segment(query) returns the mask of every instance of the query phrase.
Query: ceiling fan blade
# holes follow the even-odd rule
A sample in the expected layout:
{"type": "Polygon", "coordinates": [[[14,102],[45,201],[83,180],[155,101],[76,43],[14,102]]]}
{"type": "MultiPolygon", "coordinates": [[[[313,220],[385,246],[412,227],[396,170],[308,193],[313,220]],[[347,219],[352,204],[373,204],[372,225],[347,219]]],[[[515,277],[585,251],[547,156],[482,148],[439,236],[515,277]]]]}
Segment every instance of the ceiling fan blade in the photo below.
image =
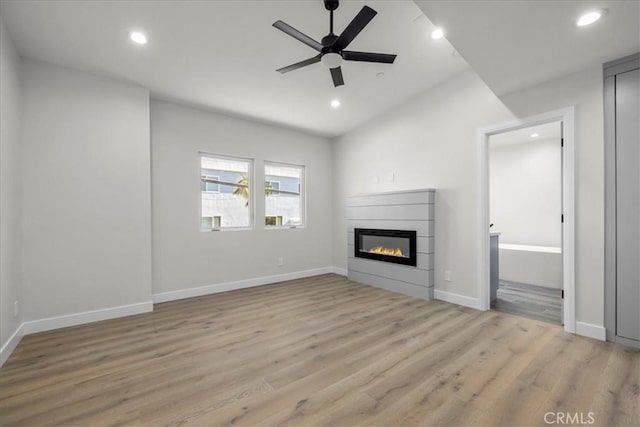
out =
{"type": "Polygon", "coordinates": [[[299,62],[276,70],[277,71],[281,73],[286,73],[315,63],[320,62],[321,58],[320,54],[316,56],[299,62]]]}
{"type": "Polygon", "coordinates": [[[341,71],[341,67],[331,68],[330,70],[334,85],[336,87],[340,86],[345,84],[344,83],[343,76],[341,71]]]}
{"type": "Polygon", "coordinates": [[[309,46],[319,52],[322,50],[322,44],[280,20],[278,20],[272,25],[276,28],[280,30],[303,43],[309,46]]]}
{"type": "Polygon", "coordinates": [[[368,52],[348,51],[342,51],[342,56],[344,60],[355,61],[373,62],[382,63],[393,63],[397,55],[393,54],[372,53],[368,52]]]}
{"type": "Polygon", "coordinates": [[[365,5],[352,21],[348,25],[345,29],[335,41],[333,45],[335,50],[341,50],[347,47],[352,41],[373,18],[377,13],[375,10],[365,5]]]}

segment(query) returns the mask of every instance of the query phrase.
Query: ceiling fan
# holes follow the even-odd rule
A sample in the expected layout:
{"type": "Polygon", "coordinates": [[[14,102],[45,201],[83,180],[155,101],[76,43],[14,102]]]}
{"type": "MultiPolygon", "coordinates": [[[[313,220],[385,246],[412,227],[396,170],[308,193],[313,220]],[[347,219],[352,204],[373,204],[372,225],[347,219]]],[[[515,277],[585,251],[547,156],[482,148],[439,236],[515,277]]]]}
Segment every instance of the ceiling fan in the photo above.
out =
{"type": "Polygon", "coordinates": [[[325,7],[330,13],[330,32],[319,42],[280,20],[276,21],[273,26],[319,52],[316,56],[276,70],[281,73],[285,73],[319,62],[329,68],[334,86],[338,87],[344,84],[341,66],[342,61],[358,61],[382,63],[393,63],[397,55],[344,50],[374,17],[378,12],[365,5],[339,36],[333,34],[333,12],[339,7],[339,0],[324,0],[325,7]]]}

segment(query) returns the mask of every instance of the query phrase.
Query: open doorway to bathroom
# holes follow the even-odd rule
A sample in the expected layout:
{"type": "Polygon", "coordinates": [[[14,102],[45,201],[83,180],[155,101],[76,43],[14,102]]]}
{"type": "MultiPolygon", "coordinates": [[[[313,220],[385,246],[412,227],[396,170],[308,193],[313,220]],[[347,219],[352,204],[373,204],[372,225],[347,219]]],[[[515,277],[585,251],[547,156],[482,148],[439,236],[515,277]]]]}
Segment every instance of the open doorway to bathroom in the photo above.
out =
{"type": "Polygon", "coordinates": [[[562,121],[557,121],[512,130],[490,136],[488,146],[489,182],[490,258],[490,308],[497,310],[562,325],[563,262],[562,247],[562,121]]]}

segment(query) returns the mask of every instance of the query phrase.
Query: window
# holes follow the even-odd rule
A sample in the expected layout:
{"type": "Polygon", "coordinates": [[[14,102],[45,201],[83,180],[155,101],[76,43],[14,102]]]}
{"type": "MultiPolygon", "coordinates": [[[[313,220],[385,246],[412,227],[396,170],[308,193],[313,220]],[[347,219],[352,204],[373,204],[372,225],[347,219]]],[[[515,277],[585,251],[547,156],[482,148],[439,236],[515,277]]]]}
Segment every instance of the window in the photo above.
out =
{"type": "Polygon", "coordinates": [[[266,195],[276,197],[274,196],[279,196],[280,182],[278,181],[271,181],[267,180],[266,182],[265,180],[265,193],[266,195]]]}
{"type": "Polygon", "coordinates": [[[271,162],[265,162],[265,226],[270,227],[291,227],[302,226],[304,223],[304,200],[303,196],[304,182],[304,166],[291,165],[287,164],[271,162]]]}
{"type": "Polygon", "coordinates": [[[201,230],[215,230],[229,228],[251,228],[252,208],[251,198],[252,168],[252,160],[232,157],[204,154],[200,154],[201,226],[201,230]]]}
{"type": "Polygon", "coordinates": [[[219,216],[215,216],[211,217],[203,216],[201,220],[201,228],[204,229],[220,228],[221,222],[221,217],[219,216]]]}
{"type": "Polygon", "coordinates": [[[202,175],[201,184],[201,190],[207,192],[219,192],[220,184],[218,183],[221,177],[217,176],[207,175],[202,175]]]}
{"type": "Polygon", "coordinates": [[[282,216],[266,216],[265,219],[265,225],[270,226],[282,226],[282,216]]]}

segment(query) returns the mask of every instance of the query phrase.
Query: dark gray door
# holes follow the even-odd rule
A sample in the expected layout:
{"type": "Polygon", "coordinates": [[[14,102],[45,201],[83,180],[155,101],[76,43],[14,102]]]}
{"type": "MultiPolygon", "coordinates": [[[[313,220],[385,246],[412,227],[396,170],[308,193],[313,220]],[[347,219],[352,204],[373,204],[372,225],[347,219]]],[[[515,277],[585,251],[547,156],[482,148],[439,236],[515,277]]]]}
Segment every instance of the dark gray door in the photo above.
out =
{"type": "Polygon", "coordinates": [[[640,340],[640,236],[639,232],[640,214],[640,70],[636,69],[616,75],[615,99],[616,113],[615,133],[616,147],[616,255],[616,326],[616,335],[630,340],[640,340]]]}

